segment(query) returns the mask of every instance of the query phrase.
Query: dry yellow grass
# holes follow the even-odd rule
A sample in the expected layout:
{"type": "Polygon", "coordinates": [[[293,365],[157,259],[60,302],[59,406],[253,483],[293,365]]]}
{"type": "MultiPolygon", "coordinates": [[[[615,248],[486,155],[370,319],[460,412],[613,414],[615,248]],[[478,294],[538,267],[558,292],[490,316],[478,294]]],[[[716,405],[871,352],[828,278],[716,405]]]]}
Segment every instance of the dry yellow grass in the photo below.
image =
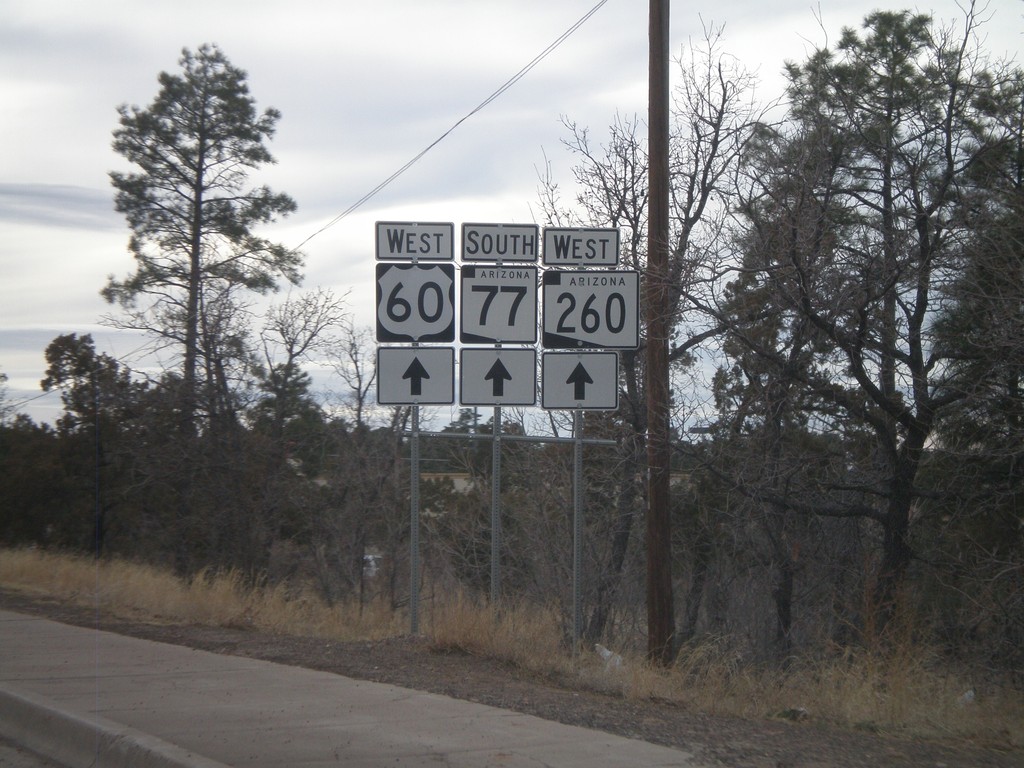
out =
{"type": "Polygon", "coordinates": [[[1024,692],[990,682],[980,685],[964,674],[940,664],[937,656],[916,645],[883,654],[854,650],[820,659],[794,659],[785,669],[772,665],[759,666],[742,663],[714,641],[684,651],[670,670],[651,666],[644,658],[625,658],[620,671],[604,670],[605,679],[617,679],[616,686],[627,697],[663,699],[704,713],[755,718],[771,717],[831,723],[843,727],[900,735],[905,737],[948,738],[1016,749],[1024,746],[1024,692]]]}
{"type": "Polygon", "coordinates": [[[187,583],[164,570],[147,565],[114,560],[97,561],[91,558],[26,549],[22,550],[0,550],[0,586],[29,594],[53,597],[84,606],[99,606],[116,615],[161,623],[182,623],[212,626],[244,627],[280,633],[340,639],[375,639],[400,634],[403,626],[401,617],[377,604],[361,606],[339,605],[330,607],[309,589],[288,589],[284,586],[247,588],[238,573],[201,572],[187,583]]]}
{"type": "MultiPolygon", "coordinates": [[[[504,605],[496,617],[487,603],[456,592],[445,599],[427,605],[423,622],[431,648],[460,651],[502,661],[544,676],[572,677],[578,684],[635,698],[671,701],[694,711],[754,718],[777,716],[816,721],[910,736],[953,738],[1015,748],[1024,747],[1024,692],[974,680],[941,664],[937,655],[906,640],[887,652],[848,651],[817,660],[794,660],[786,669],[742,663],[723,643],[709,641],[684,651],[670,670],[652,666],[639,655],[626,655],[619,667],[608,666],[593,650],[574,656],[565,649],[558,612],[529,606],[504,605]],[[964,692],[975,691],[972,701],[964,701],[964,692]]],[[[313,591],[280,587],[247,588],[236,574],[201,573],[188,583],[152,566],[27,550],[0,550],[0,587],[100,608],[125,617],[155,622],[244,627],[279,633],[346,640],[400,636],[408,630],[408,618],[383,604],[327,606],[313,591]]]]}
{"type": "Polygon", "coordinates": [[[564,647],[558,616],[554,611],[520,605],[503,605],[497,617],[486,602],[474,599],[462,592],[457,592],[446,601],[432,606],[428,623],[429,640],[432,648],[443,650],[455,650],[508,662],[522,669],[541,674],[573,671],[573,660],[564,647]]]}

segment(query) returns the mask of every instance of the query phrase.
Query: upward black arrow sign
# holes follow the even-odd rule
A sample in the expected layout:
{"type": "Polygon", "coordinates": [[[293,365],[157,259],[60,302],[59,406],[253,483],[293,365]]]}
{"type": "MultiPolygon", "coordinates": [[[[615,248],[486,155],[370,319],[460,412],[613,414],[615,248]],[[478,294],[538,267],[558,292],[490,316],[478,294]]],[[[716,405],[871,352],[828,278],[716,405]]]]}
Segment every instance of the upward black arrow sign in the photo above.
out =
{"type": "Polygon", "coordinates": [[[578,401],[585,400],[586,385],[595,383],[581,361],[574,369],[565,382],[574,386],[574,399],[578,401]]]}
{"type": "Polygon", "coordinates": [[[483,380],[492,382],[492,397],[500,397],[504,395],[504,382],[512,380],[512,377],[500,359],[497,359],[486,374],[483,380]]]}
{"type": "Polygon", "coordinates": [[[422,380],[430,378],[429,374],[420,361],[418,357],[414,357],[412,362],[403,374],[402,378],[410,380],[410,396],[422,396],[422,380]]]}

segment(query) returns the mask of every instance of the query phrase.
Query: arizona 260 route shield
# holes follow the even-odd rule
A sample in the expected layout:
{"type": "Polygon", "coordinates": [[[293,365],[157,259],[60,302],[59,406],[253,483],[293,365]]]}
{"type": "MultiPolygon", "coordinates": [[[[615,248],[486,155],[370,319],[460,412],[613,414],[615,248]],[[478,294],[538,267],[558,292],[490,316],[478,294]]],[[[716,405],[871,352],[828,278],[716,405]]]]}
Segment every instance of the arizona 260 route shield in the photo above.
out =
{"type": "Polygon", "coordinates": [[[585,348],[634,349],[639,346],[639,274],[635,271],[550,271],[543,273],[543,307],[542,311],[543,347],[551,349],[581,349],[585,348]]]}

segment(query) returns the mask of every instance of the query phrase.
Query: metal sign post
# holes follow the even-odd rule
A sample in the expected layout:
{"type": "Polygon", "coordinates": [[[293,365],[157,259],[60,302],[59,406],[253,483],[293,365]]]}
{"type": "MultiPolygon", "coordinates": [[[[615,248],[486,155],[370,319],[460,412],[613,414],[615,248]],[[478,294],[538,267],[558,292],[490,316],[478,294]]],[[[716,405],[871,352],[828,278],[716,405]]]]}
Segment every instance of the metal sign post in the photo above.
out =
{"type": "Polygon", "coordinates": [[[491,604],[493,608],[497,608],[501,595],[501,577],[500,558],[502,538],[501,509],[501,440],[502,410],[501,406],[495,406],[493,420],[492,463],[491,536],[491,581],[490,586],[491,604]]]}
{"type": "Polygon", "coordinates": [[[582,633],[582,578],[583,532],[583,469],[582,462],[583,442],[582,411],[576,408],[573,412],[573,439],[574,443],[573,484],[573,574],[572,578],[573,588],[573,654],[578,653],[580,640],[582,633]]]}
{"type": "Polygon", "coordinates": [[[410,633],[415,636],[419,633],[419,599],[420,595],[419,494],[420,464],[419,435],[419,405],[412,405],[412,424],[410,450],[411,477],[410,482],[410,633]]]}

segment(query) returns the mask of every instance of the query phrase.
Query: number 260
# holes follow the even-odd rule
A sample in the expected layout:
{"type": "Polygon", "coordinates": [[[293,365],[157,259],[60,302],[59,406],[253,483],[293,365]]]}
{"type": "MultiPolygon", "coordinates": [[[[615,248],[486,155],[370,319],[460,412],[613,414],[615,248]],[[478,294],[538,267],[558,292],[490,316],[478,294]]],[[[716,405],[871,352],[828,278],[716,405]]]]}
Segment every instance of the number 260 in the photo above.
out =
{"type": "MultiPolygon", "coordinates": [[[[624,296],[619,293],[610,293],[604,303],[603,316],[598,305],[598,295],[592,293],[584,302],[579,320],[580,327],[584,333],[593,334],[601,329],[602,319],[607,330],[612,333],[619,333],[624,329],[626,322],[626,304],[624,296]]],[[[577,307],[577,300],[572,293],[562,292],[556,299],[557,305],[567,304],[559,318],[556,329],[557,333],[573,333],[577,331],[576,326],[570,322],[577,307]]]]}

